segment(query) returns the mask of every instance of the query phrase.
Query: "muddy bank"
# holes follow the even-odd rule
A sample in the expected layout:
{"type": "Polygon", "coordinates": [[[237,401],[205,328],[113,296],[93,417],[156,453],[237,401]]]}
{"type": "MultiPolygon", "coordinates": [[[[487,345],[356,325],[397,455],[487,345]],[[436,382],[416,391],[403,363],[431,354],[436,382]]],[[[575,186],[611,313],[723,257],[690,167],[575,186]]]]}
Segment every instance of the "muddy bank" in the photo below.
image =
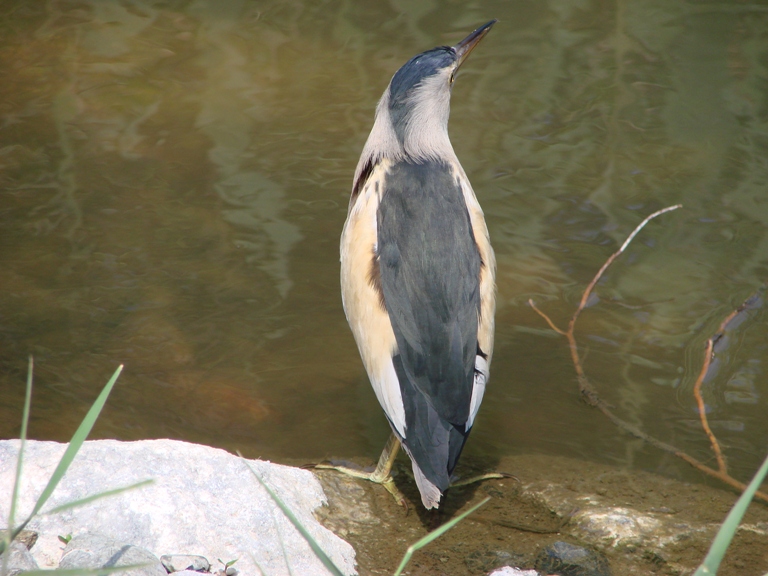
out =
{"type": "MultiPolygon", "coordinates": [[[[520,480],[495,480],[451,491],[443,509],[430,513],[414,505],[420,501],[404,461],[398,461],[398,485],[414,504],[406,516],[383,488],[327,471],[317,472],[330,504],[316,511],[324,524],[355,547],[360,575],[391,575],[409,545],[469,505],[491,495],[491,502],[415,556],[408,570],[410,574],[463,576],[483,574],[505,564],[531,569],[540,550],[558,540],[584,545],[607,555],[613,575],[684,575],[692,572],[705,555],[714,534],[738,496],[731,492],[699,484],[685,483],[642,472],[625,470],[573,459],[534,455],[505,457],[497,468],[515,474],[520,480]]],[[[768,569],[768,507],[753,502],[720,570],[719,576],[763,575],[768,569]]],[[[483,465],[470,459],[460,465],[462,475],[470,475],[483,465]]]]}

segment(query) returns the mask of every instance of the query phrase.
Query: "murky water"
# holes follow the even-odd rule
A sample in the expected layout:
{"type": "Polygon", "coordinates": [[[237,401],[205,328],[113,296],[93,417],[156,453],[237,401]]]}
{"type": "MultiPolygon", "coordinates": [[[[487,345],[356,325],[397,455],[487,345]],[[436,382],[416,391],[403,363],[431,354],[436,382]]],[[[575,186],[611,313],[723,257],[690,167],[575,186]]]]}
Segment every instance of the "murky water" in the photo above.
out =
{"type": "MultiPolygon", "coordinates": [[[[484,207],[499,263],[497,341],[490,389],[466,453],[496,456],[530,451],[572,455],[697,478],[686,466],[617,431],[612,424],[580,401],[567,345],[525,303],[531,297],[564,328],[588,281],[644,216],[666,205],[685,206],[650,223],[606,274],[576,328],[592,383],[625,419],[703,459],[712,460],[690,394],[701,365],[704,343],[724,318],[768,278],[768,5],[664,1],[589,3],[552,0],[526,3],[389,2],[96,1],[32,3],[8,0],[0,7],[0,229],[0,437],[18,435],[27,354],[36,356],[36,377],[31,436],[65,441],[117,364],[127,366],[93,435],[126,439],[169,437],[216,445],[267,458],[377,457],[388,429],[364,373],[342,311],[338,283],[338,242],[357,158],[372,123],[374,106],[393,72],[409,57],[436,44],[454,43],[491,16],[501,19],[464,67],[454,90],[450,131],[457,152],[484,207]]],[[[755,468],[768,447],[766,314],[758,307],[733,330],[704,389],[714,432],[721,438],[735,475],[745,479],[755,468]]]]}

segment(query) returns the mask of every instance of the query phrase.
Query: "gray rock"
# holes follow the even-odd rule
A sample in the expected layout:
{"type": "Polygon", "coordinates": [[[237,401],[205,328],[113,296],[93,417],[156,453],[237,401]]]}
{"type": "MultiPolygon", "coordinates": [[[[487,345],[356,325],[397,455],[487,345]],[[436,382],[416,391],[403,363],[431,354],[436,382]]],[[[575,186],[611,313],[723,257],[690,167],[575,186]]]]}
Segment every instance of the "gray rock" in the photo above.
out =
{"type": "Polygon", "coordinates": [[[555,574],[563,576],[610,576],[610,571],[607,559],[601,554],[592,550],[565,542],[559,541],[547,547],[538,555],[535,564],[536,569],[547,574],[555,574]]]}
{"type": "Polygon", "coordinates": [[[197,572],[210,572],[210,563],[204,556],[192,555],[168,554],[161,556],[160,560],[167,572],[172,573],[187,570],[197,572]]]}
{"type": "Polygon", "coordinates": [[[16,576],[24,571],[33,570],[37,570],[39,567],[25,543],[17,541],[13,541],[10,545],[9,550],[0,555],[0,566],[5,555],[9,553],[7,569],[8,568],[7,576],[16,576]]]}
{"type": "Polygon", "coordinates": [[[167,572],[158,558],[146,549],[118,541],[100,534],[86,533],[72,538],[65,548],[59,565],[60,569],[97,568],[119,566],[144,565],[144,566],[120,573],[128,576],[166,576],[167,572]]]}
{"type": "MultiPolygon", "coordinates": [[[[226,562],[238,557],[237,569],[245,575],[259,574],[256,562],[272,575],[289,574],[288,562],[292,572],[303,576],[326,575],[327,571],[298,532],[269,497],[239,457],[218,449],[171,440],[152,440],[133,442],[87,441],[46,505],[47,509],[99,492],[154,478],[153,485],[99,500],[53,515],[39,515],[28,526],[41,535],[32,553],[41,567],[52,568],[58,565],[63,545],[57,538],[58,534],[98,533],[145,548],[156,555],[186,551],[226,562]]],[[[312,512],[327,501],[317,478],[310,471],[258,461],[249,461],[258,474],[280,497],[344,574],[356,574],[353,548],[322,526],[312,512]]],[[[30,512],[62,455],[66,445],[52,442],[29,441],[27,445],[17,518],[22,518],[30,512]]],[[[0,441],[0,518],[7,517],[19,441],[0,441]]]]}

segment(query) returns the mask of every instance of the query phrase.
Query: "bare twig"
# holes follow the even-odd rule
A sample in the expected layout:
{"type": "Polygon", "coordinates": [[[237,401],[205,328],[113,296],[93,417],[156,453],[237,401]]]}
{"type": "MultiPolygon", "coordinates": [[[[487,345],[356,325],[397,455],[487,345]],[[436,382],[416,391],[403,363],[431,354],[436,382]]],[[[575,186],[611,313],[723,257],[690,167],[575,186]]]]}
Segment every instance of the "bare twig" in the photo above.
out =
{"type": "Polygon", "coordinates": [[[727,316],[723,319],[714,335],[709,338],[706,343],[704,359],[700,373],[695,383],[693,392],[695,397],[702,426],[710,441],[712,449],[715,454],[718,464],[718,468],[720,472],[727,474],[727,466],[717,439],[710,429],[706,413],[706,409],[701,392],[701,388],[711,366],[711,362],[715,355],[715,346],[724,336],[729,324],[740,314],[751,307],[757,299],[756,294],[753,294],[727,316]]]}
{"type": "Polygon", "coordinates": [[[536,312],[545,320],[554,331],[564,336],[568,336],[566,332],[556,326],[550,318],[544,313],[536,307],[532,299],[529,299],[528,303],[534,310],[536,312]]]}
{"type": "Polygon", "coordinates": [[[585,290],[577,310],[572,318],[569,326],[574,324],[580,313],[585,307],[589,297],[594,287],[606,270],[613,262],[617,257],[623,253],[629,244],[640,231],[649,221],[658,216],[667,212],[681,208],[682,204],[677,204],[657,211],[646,217],[633,231],[618,250],[611,255],[603,265],[585,290]]]}
{"type": "MultiPolygon", "coordinates": [[[[612,254],[600,269],[585,290],[579,304],[570,321],[567,330],[561,330],[530,298],[528,303],[548,324],[556,332],[567,338],[581,394],[588,404],[598,409],[615,424],[634,436],[660,449],[682,459],[700,471],[742,491],[747,487],[727,473],[726,464],[718,443],[707,422],[703,400],[700,393],[701,385],[709,369],[715,343],[721,338],[729,322],[740,312],[747,308],[751,299],[746,301],[722,322],[717,333],[708,340],[703,366],[694,388],[694,392],[698,405],[703,427],[709,438],[718,462],[717,471],[672,445],[662,441],[644,432],[633,424],[615,415],[608,404],[600,398],[585,373],[574,334],[576,322],[597,283],[616,258],[623,253],[632,240],[651,219],[682,206],[678,204],[655,212],[644,219],[632,232],[617,251],[612,254]]],[[[768,495],[758,491],[754,496],[768,503],[768,495]]]]}
{"type": "Polygon", "coordinates": [[[701,395],[701,387],[704,380],[709,369],[713,354],[713,338],[709,338],[706,345],[704,359],[700,373],[695,383],[693,393],[696,400],[702,427],[709,439],[717,460],[719,471],[727,474],[727,467],[719,444],[708,423],[705,404],[701,395]]]}

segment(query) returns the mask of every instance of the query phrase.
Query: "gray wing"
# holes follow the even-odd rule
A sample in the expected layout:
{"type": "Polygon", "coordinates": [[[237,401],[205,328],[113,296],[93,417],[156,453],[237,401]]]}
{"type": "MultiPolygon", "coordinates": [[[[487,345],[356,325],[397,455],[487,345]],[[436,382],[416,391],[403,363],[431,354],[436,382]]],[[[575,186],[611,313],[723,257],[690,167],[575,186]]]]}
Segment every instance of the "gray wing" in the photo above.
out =
{"type": "Polygon", "coordinates": [[[398,345],[398,352],[393,360],[400,384],[406,415],[406,446],[428,478],[444,489],[466,439],[465,424],[468,418],[473,385],[480,303],[479,280],[481,261],[460,184],[447,165],[435,162],[422,164],[398,163],[386,175],[385,190],[377,213],[378,265],[384,301],[398,345]]]}

